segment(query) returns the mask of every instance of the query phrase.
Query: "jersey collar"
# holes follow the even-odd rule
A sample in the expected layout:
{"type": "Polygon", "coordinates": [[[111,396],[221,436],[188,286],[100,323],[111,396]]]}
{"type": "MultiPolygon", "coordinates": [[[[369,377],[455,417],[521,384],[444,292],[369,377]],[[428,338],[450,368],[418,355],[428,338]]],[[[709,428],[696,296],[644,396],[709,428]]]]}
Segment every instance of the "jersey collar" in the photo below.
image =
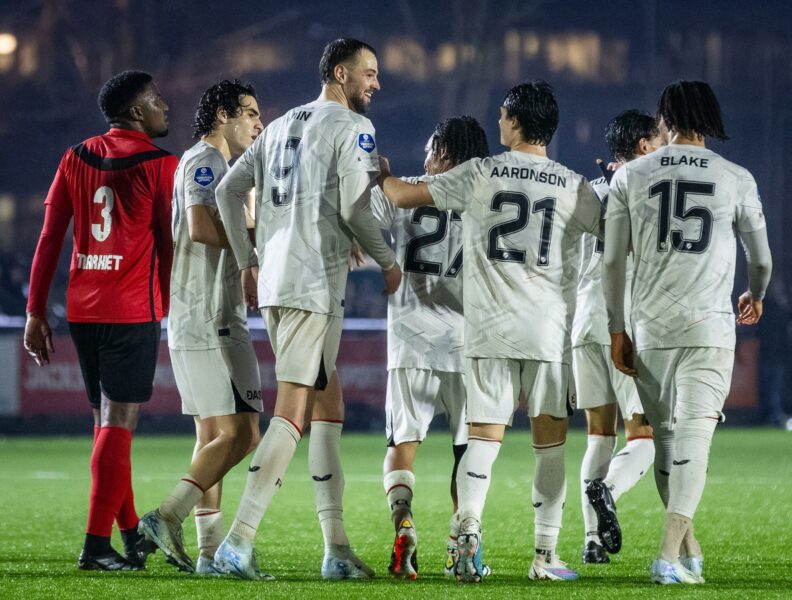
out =
{"type": "Polygon", "coordinates": [[[135,130],[129,129],[115,128],[111,128],[106,135],[118,137],[122,137],[139,139],[151,142],[151,140],[147,134],[143,132],[135,130]]]}

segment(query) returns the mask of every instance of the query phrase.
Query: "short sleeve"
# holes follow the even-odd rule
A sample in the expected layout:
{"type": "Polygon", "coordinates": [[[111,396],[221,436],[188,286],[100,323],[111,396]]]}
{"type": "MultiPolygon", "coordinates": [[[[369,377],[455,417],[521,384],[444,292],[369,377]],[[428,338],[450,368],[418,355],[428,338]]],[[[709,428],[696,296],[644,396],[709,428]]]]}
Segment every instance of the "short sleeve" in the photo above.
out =
{"type": "Polygon", "coordinates": [[[337,173],[339,178],[343,178],[349,175],[361,173],[379,174],[379,162],[374,127],[368,119],[362,117],[343,124],[337,134],[336,146],[337,150],[337,173]]]}
{"type": "Polygon", "coordinates": [[[629,218],[629,214],[627,200],[627,168],[622,166],[614,175],[611,181],[606,213],[606,223],[610,223],[617,219],[629,218]]]}
{"type": "Polygon", "coordinates": [[[460,213],[464,212],[470,202],[480,168],[481,159],[475,158],[467,161],[442,174],[436,176],[428,184],[429,191],[436,207],[441,210],[453,210],[460,213]]]}
{"type": "Polygon", "coordinates": [[[765,228],[766,224],[761,202],[756,182],[751,174],[746,172],[744,177],[741,182],[737,199],[735,219],[737,230],[741,232],[750,232],[759,230],[765,228]]]}
{"type": "Polygon", "coordinates": [[[216,207],[215,192],[219,181],[228,169],[228,165],[222,156],[215,152],[203,152],[198,155],[189,159],[184,166],[184,182],[185,208],[196,205],[216,207]]]}
{"type": "Polygon", "coordinates": [[[595,235],[599,232],[600,222],[602,214],[602,205],[593,187],[583,177],[578,188],[577,199],[573,216],[584,231],[595,235]]]}
{"type": "Polygon", "coordinates": [[[374,217],[383,229],[390,230],[394,220],[396,212],[396,208],[392,203],[388,201],[380,187],[376,185],[371,191],[370,201],[372,212],[374,217]]]}

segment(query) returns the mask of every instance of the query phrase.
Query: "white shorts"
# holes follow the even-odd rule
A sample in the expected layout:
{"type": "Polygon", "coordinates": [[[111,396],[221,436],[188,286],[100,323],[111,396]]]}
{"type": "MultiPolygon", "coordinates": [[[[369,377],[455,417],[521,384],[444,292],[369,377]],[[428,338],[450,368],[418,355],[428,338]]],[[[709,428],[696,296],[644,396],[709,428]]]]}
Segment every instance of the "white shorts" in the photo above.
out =
{"type": "Polygon", "coordinates": [[[275,370],[277,380],[311,386],[318,390],[324,390],[335,369],[344,318],[287,307],[265,307],[264,312],[268,335],[276,359],[275,370]]]}
{"type": "Polygon", "coordinates": [[[577,408],[590,409],[617,403],[624,420],[631,420],[634,414],[644,414],[634,380],[616,369],[610,354],[610,346],[593,343],[573,348],[572,365],[576,390],[577,408]]]}
{"type": "Polygon", "coordinates": [[[435,414],[446,414],[454,445],[462,445],[467,443],[467,427],[465,421],[465,411],[466,393],[464,374],[460,373],[414,368],[396,368],[388,371],[388,378],[385,409],[386,419],[386,434],[389,446],[395,446],[405,442],[423,441],[435,414]]]}
{"type": "Polygon", "coordinates": [[[647,419],[653,427],[671,430],[679,419],[703,418],[724,419],[722,410],[729,391],[734,361],[734,352],[729,349],[701,347],[654,349],[637,352],[636,366],[638,373],[636,384],[647,419]]]}
{"type": "Polygon", "coordinates": [[[467,408],[467,423],[474,423],[511,425],[513,415],[518,405],[520,392],[524,391],[528,404],[528,417],[547,415],[559,418],[571,416],[575,401],[574,393],[570,393],[570,367],[563,363],[528,360],[493,358],[467,358],[466,382],[468,391],[467,408]]]}
{"type": "Polygon", "coordinates": [[[182,413],[197,416],[203,419],[211,417],[231,415],[243,412],[261,412],[263,409],[259,365],[251,342],[206,350],[180,350],[170,349],[171,362],[175,379],[182,401],[182,413]]]}

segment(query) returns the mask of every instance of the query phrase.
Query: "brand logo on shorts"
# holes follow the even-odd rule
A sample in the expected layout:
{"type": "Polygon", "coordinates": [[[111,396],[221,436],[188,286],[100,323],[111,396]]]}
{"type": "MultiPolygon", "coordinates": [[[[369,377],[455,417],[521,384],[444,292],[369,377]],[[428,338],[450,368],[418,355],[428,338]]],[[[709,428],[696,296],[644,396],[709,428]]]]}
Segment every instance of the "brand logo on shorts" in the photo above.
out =
{"type": "Polygon", "coordinates": [[[317,482],[324,482],[330,480],[332,477],[332,475],[333,474],[329,473],[323,476],[312,476],[312,479],[317,482]]]}
{"type": "Polygon", "coordinates": [[[473,472],[469,471],[467,473],[468,476],[483,480],[488,478],[485,474],[477,474],[473,472]]]}
{"type": "Polygon", "coordinates": [[[194,176],[194,181],[200,185],[205,187],[212,183],[215,178],[211,167],[200,167],[196,169],[194,176]]]}
{"type": "Polygon", "coordinates": [[[370,154],[376,147],[375,141],[373,135],[365,133],[361,133],[358,138],[358,144],[361,149],[370,154]]]}
{"type": "Polygon", "coordinates": [[[246,395],[247,400],[258,400],[262,399],[262,395],[261,391],[257,390],[247,390],[246,395]]]}

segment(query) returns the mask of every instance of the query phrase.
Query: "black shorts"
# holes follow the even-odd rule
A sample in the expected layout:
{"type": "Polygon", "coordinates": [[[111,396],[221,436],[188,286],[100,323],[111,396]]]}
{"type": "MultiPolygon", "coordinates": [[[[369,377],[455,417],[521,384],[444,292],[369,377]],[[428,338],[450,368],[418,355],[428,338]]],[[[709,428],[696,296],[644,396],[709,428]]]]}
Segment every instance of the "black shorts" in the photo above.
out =
{"type": "Polygon", "coordinates": [[[131,323],[78,323],[70,322],[69,326],[72,339],[76,348],[89,401],[93,408],[100,408],[102,395],[115,402],[140,403],[148,401],[151,397],[160,341],[161,327],[159,322],[131,323]]]}

